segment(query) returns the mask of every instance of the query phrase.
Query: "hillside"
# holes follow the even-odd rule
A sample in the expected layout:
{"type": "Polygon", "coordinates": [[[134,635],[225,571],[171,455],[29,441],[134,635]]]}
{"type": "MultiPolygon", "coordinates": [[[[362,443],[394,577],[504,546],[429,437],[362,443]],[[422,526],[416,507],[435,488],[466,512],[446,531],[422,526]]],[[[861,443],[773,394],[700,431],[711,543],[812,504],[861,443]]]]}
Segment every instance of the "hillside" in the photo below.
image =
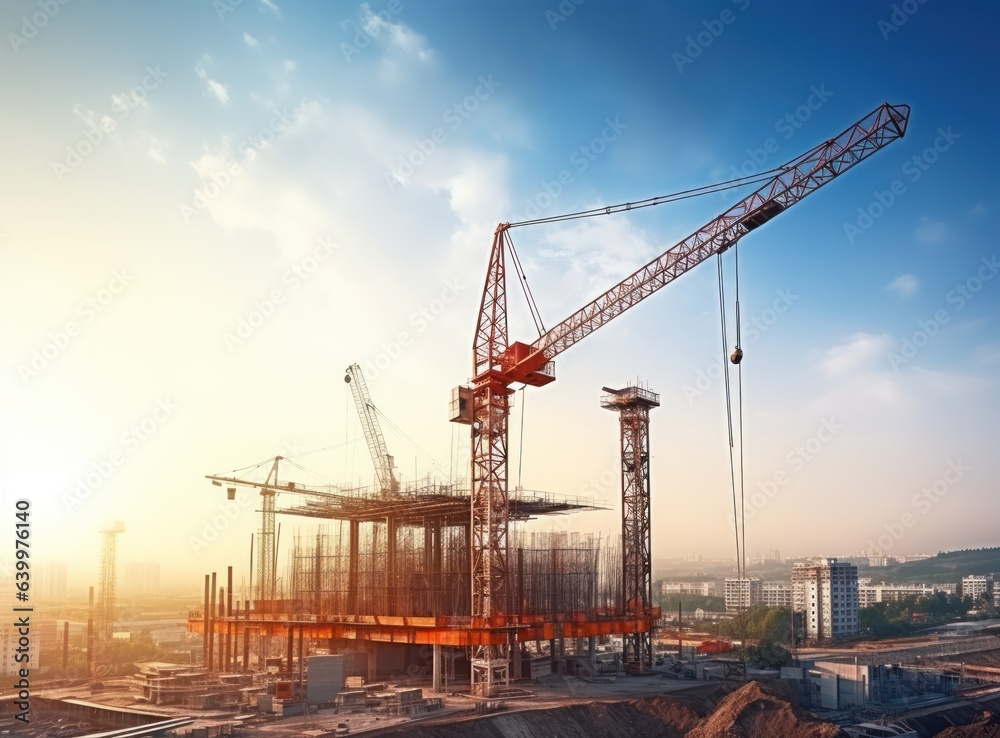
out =
{"type": "Polygon", "coordinates": [[[940,583],[959,582],[963,576],[1000,573],[1000,547],[947,552],[925,560],[910,562],[893,566],[873,568],[866,567],[858,573],[862,576],[869,576],[875,581],[940,583]]]}

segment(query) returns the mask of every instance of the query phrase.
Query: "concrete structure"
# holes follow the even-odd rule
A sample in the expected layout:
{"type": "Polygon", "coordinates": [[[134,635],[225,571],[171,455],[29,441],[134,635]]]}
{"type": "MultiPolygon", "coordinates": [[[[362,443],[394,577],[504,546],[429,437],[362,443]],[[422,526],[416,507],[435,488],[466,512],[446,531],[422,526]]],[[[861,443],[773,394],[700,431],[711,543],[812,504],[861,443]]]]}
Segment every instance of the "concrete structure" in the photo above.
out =
{"type": "Polygon", "coordinates": [[[792,584],[789,582],[763,582],[761,590],[761,604],[768,607],[791,607],[793,603],[792,584]]]}
{"type": "Polygon", "coordinates": [[[758,578],[743,578],[727,577],[724,581],[724,594],[726,611],[735,611],[743,608],[761,604],[762,600],[762,581],[758,578]]]}
{"type": "Polygon", "coordinates": [[[793,606],[796,611],[803,613],[804,634],[807,639],[816,640],[833,639],[857,635],[859,631],[859,608],[857,566],[830,557],[812,564],[796,563],[793,567],[792,577],[793,591],[793,606]]]}
{"type": "Polygon", "coordinates": [[[310,705],[321,705],[333,703],[344,685],[345,679],[345,667],[343,654],[325,655],[311,656],[307,658],[306,699],[310,705]]]}
{"type": "Polygon", "coordinates": [[[970,575],[962,578],[961,583],[961,596],[971,598],[974,602],[982,598],[992,598],[994,591],[994,581],[992,575],[970,575]]]}
{"type": "Polygon", "coordinates": [[[959,675],[947,673],[941,669],[893,664],[861,664],[819,660],[803,662],[800,667],[786,667],[781,669],[781,679],[798,691],[801,704],[807,708],[819,708],[833,710],[844,710],[853,707],[876,706],[885,707],[930,694],[952,695],[959,682],[959,675]]]}
{"type": "Polygon", "coordinates": [[[661,594],[666,596],[671,595],[694,595],[706,597],[717,597],[717,585],[715,581],[704,581],[700,582],[661,582],[661,594]]]}
{"type": "Polygon", "coordinates": [[[858,598],[859,608],[870,607],[877,603],[895,601],[912,596],[932,596],[936,590],[930,586],[922,584],[898,584],[882,582],[874,585],[869,578],[859,579],[858,586],[858,598]]]}

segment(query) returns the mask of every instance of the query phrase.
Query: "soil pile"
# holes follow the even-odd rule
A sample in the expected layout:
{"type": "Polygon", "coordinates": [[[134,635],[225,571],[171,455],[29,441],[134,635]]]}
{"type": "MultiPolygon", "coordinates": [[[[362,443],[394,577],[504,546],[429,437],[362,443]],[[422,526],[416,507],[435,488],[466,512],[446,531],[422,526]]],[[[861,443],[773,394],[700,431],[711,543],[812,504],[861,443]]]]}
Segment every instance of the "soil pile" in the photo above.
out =
{"type": "Polygon", "coordinates": [[[838,726],[817,719],[797,706],[797,698],[791,690],[781,683],[752,681],[745,685],[721,701],[712,713],[687,734],[692,738],[784,738],[792,735],[798,738],[847,738],[838,726]]]}
{"type": "Polygon", "coordinates": [[[1000,738],[1000,715],[992,712],[984,712],[973,723],[963,726],[950,727],[936,734],[935,738],[1000,738]]]}

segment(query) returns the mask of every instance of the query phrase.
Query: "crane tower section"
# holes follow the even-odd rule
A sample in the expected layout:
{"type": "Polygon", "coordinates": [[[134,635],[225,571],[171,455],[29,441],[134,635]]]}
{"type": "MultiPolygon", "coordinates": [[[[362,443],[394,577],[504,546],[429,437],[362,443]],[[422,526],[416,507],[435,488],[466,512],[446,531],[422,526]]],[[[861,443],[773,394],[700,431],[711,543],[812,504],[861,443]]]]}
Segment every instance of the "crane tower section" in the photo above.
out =
{"type": "MultiPolygon", "coordinates": [[[[660,406],[659,395],[646,388],[631,385],[619,390],[603,387],[606,394],[601,400],[601,407],[619,413],[622,493],[622,566],[623,580],[621,608],[626,617],[631,616],[638,618],[651,612],[652,602],[649,448],[649,411],[660,406]]],[[[625,634],[623,641],[623,662],[627,671],[640,673],[652,667],[652,635],[648,630],[625,634]]]]}

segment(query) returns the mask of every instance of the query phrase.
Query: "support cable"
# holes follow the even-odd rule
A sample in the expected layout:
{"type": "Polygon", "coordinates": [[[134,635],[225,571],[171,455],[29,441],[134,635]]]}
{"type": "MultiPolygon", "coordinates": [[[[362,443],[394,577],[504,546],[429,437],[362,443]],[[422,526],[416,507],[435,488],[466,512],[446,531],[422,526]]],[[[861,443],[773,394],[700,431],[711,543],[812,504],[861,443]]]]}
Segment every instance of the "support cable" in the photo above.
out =
{"type": "Polygon", "coordinates": [[[515,272],[526,298],[531,316],[539,335],[542,336],[546,331],[534,298],[527,281],[527,278],[508,231],[504,230],[503,237],[512,257],[512,262],[515,268],[515,272]]]}
{"type": "Polygon", "coordinates": [[[589,210],[522,221],[507,224],[508,228],[566,221],[640,209],[714,193],[771,180],[776,173],[783,170],[783,167],[776,167],[767,171],[708,185],[689,189],[666,195],[658,196],[635,202],[630,202],[596,208],[589,210]]]}

